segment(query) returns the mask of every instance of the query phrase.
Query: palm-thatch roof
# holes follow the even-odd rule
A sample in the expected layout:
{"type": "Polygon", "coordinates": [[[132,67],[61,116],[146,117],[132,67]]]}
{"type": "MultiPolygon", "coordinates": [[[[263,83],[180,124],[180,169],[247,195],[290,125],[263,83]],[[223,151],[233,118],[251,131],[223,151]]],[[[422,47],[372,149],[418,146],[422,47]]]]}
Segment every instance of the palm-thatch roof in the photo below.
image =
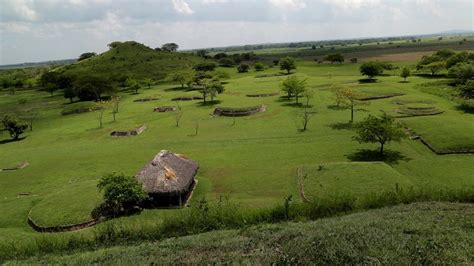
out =
{"type": "Polygon", "coordinates": [[[142,169],[136,176],[137,180],[142,183],[146,193],[169,194],[181,194],[189,191],[194,183],[194,178],[199,167],[196,162],[178,154],[175,154],[166,150],[162,150],[155,156],[153,160],[142,169]]]}

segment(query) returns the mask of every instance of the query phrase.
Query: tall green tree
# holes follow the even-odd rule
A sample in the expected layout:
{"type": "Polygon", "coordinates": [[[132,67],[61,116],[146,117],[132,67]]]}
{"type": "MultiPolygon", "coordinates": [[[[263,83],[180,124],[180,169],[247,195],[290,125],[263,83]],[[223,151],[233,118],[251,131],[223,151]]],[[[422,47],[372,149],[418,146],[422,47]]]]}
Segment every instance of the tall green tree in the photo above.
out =
{"type": "Polygon", "coordinates": [[[404,78],[405,83],[406,81],[406,80],[411,74],[410,69],[406,67],[403,67],[401,70],[400,77],[404,78]]]}
{"type": "Polygon", "coordinates": [[[167,43],[163,45],[162,45],[161,49],[164,51],[169,52],[176,52],[179,47],[180,46],[175,43],[167,43]]]}
{"type": "Polygon", "coordinates": [[[20,136],[28,127],[28,125],[19,121],[15,116],[11,115],[5,115],[2,120],[2,124],[3,124],[5,131],[6,129],[9,133],[11,138],[15,140],[18,140],[20,136]]]}
{"type": "Polygon", "coordinates": [[[288,99],[292,98],[290,97],[295,97],[295,104],[299,104],[298,98],[306,91],[307,84],[306,86],[306,80],[302,80],[300,79],[296,76],[291,76],[281,82],[281,87],[284,92],[288,95],[288,99]]]}
{"type": "Polygon", "coordinates": [[[384,146],[392,141],[399,141],[406,136],[400,126],[394,122],[394,118],[384,113],[381,117],[378,117],[370,115],[365,119],[355,125],[355,129],[357,134],[358,135],[353,138],[360,143],[380,143],[380,154],[383,158],[384,154],[384,146]]]}
{"type": "Polygon", "coordinates": [[[296,66],[295,59],[291,57],[284,57],[286,58],[281,58],[279,61],[281,71],[282,70],[286,70],[288,75],[289,74],[291,73],[291,70],[296,69],[296,66]]]}
{"type": "Polygon", "coordinates": [[[362,64],[361,64],[359,69],[361,74],[364,75],[365,75],[370,79],[368,80],[373,80],[373,78],[382,74],[384,69],[382,65],[378,62],[374,61],[370,61],[362,64]]]}

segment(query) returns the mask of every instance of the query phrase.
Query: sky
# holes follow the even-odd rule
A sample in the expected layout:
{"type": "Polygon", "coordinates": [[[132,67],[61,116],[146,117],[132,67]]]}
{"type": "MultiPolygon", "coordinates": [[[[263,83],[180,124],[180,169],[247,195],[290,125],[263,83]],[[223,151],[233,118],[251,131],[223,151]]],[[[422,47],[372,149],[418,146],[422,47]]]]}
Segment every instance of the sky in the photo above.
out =
{"type": "Polygon", "coordinates": [[[434,33],[452,30],[474,30],[474,0],[43,0],[0,0],[0,65],[17,63],[76,58],[83,52],[102,52],[107,50],[107,44],[113,41],[135,40],[153,48],[168,42],[175,42],[183,49],[189,49],[275,42],[289,42],[368,37],[393,36],[434,33]]]}

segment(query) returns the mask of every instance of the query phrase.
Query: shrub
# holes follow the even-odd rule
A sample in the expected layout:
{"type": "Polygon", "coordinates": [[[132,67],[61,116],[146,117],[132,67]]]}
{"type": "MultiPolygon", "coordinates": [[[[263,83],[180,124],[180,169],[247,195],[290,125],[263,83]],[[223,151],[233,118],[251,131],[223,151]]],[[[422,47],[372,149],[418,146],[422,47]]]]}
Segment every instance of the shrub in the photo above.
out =
{"type": "Polygon", "coordinates": [[[237,69],[239,73],[243,73],[248,72],[248,71],[250,67],[248,64],[242,63],[237,67],[237,69]]]}
{"type": "Polygon", "coordinates": [[[100,192],[103,192],[104,204],[115,214],[119,214],[139,204],[148,197],[144,191],[141,184],[132,176],[126,176],[122,174],[110,174],[102,177],[97,186],[100,192]]]}
{"type": "Polygon", "coordinates": [[[263,71],[265,69],[265,65],[264,64],[260,62],[256,62],[254,65],[254,67],[256,71],[263,71]]]}

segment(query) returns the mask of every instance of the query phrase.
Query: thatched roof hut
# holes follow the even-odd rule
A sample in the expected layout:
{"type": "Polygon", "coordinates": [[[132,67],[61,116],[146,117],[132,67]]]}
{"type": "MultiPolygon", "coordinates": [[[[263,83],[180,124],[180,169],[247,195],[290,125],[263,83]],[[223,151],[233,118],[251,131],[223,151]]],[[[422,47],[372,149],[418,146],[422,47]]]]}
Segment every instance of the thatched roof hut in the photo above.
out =
{"type": "Polygon", "coordinates": [[[142,183],[144,189],[149,195],[151,199],[150,204],[154,206],[181,206],[185,204],[191,193],[194,188],[195,182],[194,178],[198,169],[198,165],[196,162],[178,154],[175,154],[166,150],[162,150],[156,155],[154,159],[139,172],[136,177],[138,181],[142,183]]]}

